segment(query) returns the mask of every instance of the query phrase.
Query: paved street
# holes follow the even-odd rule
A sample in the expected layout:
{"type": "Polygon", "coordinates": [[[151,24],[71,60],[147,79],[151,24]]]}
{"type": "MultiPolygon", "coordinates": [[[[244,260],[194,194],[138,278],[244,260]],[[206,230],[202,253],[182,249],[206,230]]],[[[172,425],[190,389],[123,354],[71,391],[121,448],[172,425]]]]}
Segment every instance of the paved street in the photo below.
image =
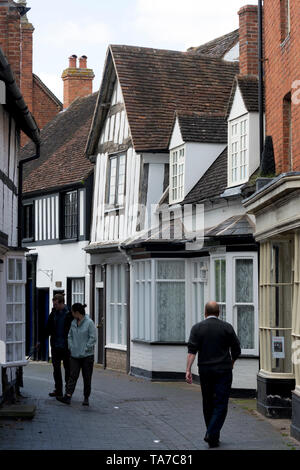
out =
{"type": "MultiPolygon", "coordinates": [[[[64,405],[48,396],[48,392],[53,390],[52,365],[43,363],[32,363],[24,369],[24,387],[21,393],[26,396],[25,403],[33,402],[37,405],[36,417],[31,421],[0,420],[0,450],[20,449],[25,450],[61,450],[65,449],[88,450],[204,450],[208,448],[203,439],[205,429],[201,411],[201,393],[198,385],[189,386],[184,383],[154,383],[114,372],[95,368],[93,378],[93,389],[90,408],[82,407],[82,378],[78,382],[71,406],[64,405]]],[[[300,449],[299,443],[288,436],[290,429],[275,428],[269,421],[250,412],[248,406],[242,406],[243,401],[231,401],[228,416],[221,435],[221,450],[250,449],[279,450],[300,449]]]]}

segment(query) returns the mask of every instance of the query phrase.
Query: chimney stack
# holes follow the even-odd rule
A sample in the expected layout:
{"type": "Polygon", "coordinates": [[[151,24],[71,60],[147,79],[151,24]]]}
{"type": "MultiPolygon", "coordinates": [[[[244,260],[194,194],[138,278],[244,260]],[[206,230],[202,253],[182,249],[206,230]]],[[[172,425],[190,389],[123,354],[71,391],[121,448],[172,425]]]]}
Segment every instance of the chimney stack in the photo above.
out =
{"type": "Polygon", "coordinates": [[[258,75],[258,60],[259,56],[258,52],[258,7],[255,5],[246,5],[240,9],[238,13],[239,17],[239,34],[240,56],[240,75],[258,75]]]}
{"type": "MultiPolygon", "coordinates": [[[[33,37],[34,27],[28,20],[26,12],[21,18],[21,90],[25,101],[30,111],[33,112],[33,74],[32,76],[33,68],[33,37]]],[[[27,11],[27,0],[19,0],[19,4],[27,11]]]]}
{"type": "Polygon", "coordinates": [[[75,99],[79,97],[83,97],[87,96],[93,92],[93,80],[95,76],[93,70],[87,68],[87,57],[83,55],[79,59],[79,68],[77,68],[77,55],[72,55],[69,59],[69,68],[65,69],[62,74],[62,78],[64,83],[64,109],[68,108],[75,99]]]}
{"type": "Polygon", "coordinates": [[[0,0],[0,46],[10,65],[14,74],[18,86],[20,87],[21,65],[21,30],[20,25],[21,17],[16,3],[11,0],[0,0]]]}

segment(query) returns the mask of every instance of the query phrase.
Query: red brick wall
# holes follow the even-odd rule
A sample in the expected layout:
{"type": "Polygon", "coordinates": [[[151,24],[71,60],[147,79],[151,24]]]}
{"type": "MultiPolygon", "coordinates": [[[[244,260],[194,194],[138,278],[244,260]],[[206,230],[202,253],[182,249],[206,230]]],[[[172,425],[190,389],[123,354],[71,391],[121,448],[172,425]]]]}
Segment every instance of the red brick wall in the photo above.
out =
{"type": "Polygon", "coordinates": [[[20,44],[21,40],[20,21],[20,16],[17,10],[9,10],[6,2],[0,1],[0,45],[14,73],[17,84],[20,86],[20,74],[21,52],[20,44]]]}
{"type": "Polygon", "coordinates": [[[254,5],[246,5],[239,10],[239,36],[240,58],[240,75],[258,75],[258,8],[254,5]]]}
{"type": "MultiPolygon", "coordinates": [[[[85,77],[84,75],[88,69],[83,69],[83,76],[71,76],[69,73],[64,79],[63,77],[64,83],[64,108],[67,108],[75,99],[79,97],[83,97],[87,96],[93,92],[93,77],[85,77]]],[[[76,75],[78,73],[82,69],[77,69],[76,75]]]]}
{"type": "Polygon", "coordinates": [[[21,23],[21,90],[25,101],[30,111],[33,112],[33,88],[32,65],[33,50],[32,43],[32,37],[34,29],[30,23],[21,23]]]}
{"type": "Polygon", "coordinates": [[[41,88],[37,82],[33,81],[33,113],[40,129],[41,129],[56,116],[61,109],[49,95],[41,88]]]}
{"type": "Polygon", "coordinates": [[[274,148],[277,174],[288,171],[300,171],[300,104],[296,104],[293,99],[293,93],[299,89],[299,86],[293,90],[293,83],[300,79],[300,0],[294,0],[290,1],[291,14],[291,28],[290,35],[283,40],[283,31],[286,30],[286,18],[283,16],[286,9],[282,3],[283,0],[264,0],[264,23],[265,45],[265,81],[266,103],[266,134],[273,137],[274,148]],[[286,121],[288,114],[285,98],[290,92],[292,95],[291,112],[292,130],[292,140],[291,144],[292,152],[292,163],[290,166],[290,161],[288,140],[288,124],[286,121]]]}

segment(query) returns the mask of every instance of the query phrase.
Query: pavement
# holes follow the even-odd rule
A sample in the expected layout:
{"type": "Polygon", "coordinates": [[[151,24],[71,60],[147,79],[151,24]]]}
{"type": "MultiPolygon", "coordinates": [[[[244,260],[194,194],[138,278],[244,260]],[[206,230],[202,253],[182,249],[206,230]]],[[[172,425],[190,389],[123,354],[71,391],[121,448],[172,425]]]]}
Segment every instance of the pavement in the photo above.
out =
{"type": "MultiPolygon", "coordinates": [[[[205,426],[203,418],[200,386],[174,382],[152,382],[96,367],[94,369],[90,402],[90,407],[81,406],[83,385],[81,376],[69,407],[48,396],[49,392],[53,390],[52,365],[47,363],[31,362],[24,370],[24,387],[21,391],[24,397],[21,402],[34,404],[36,408],[35,417],[31,420],[0,419],[0,451],[7,450],[152,450],[160,451],[173,450],[206,450],[209,446],[203,441],[205,426]]],[[[227,417],[221,433],[221,446],[214,450],[300,450],[300,443],[291,437],[289,431],[290,420],[271,420],[263,417],[256,412],[255,400],[237,400],[231,399],[227,417]]]]}

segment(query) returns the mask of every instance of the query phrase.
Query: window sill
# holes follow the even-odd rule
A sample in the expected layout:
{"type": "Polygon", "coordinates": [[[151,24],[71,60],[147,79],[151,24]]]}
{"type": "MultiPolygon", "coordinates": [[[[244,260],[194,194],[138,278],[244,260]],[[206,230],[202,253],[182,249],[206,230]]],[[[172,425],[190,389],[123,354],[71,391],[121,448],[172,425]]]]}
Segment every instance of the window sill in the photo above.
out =
{"type": "Polygon", "coordinates": [[[153,341],[149,341],[137,339],[133,339],[132,342],[133,343],[149,345],[154,346],[187,346],[188,343],[186,342],[174,341],[176,342],[165,342],[153,341]]]}
{"type": "Polygon", "coordinates": [[[125,209],[125,207],[123,206],[117,206],[115,207],[110,209],[106,209],[104,210],[104,214],[107,214],[108,213],[120,211],[125,209]]]}
{"type": "Polygon", "coordinates": [[[107,344],[105,347],[105,349],[109,349],[120,350],[126,352],[127,352],[127,346],[123,345],[113,344],[107,344]]]}
{"type": "Polygon", "coordinates": [[[19,367],[28,365],[29,361],[27,360],[23,360],[25,361],[11,362],[6,362],[0,363],[1,367],[5,368],[14,367],[19,367]]]}

